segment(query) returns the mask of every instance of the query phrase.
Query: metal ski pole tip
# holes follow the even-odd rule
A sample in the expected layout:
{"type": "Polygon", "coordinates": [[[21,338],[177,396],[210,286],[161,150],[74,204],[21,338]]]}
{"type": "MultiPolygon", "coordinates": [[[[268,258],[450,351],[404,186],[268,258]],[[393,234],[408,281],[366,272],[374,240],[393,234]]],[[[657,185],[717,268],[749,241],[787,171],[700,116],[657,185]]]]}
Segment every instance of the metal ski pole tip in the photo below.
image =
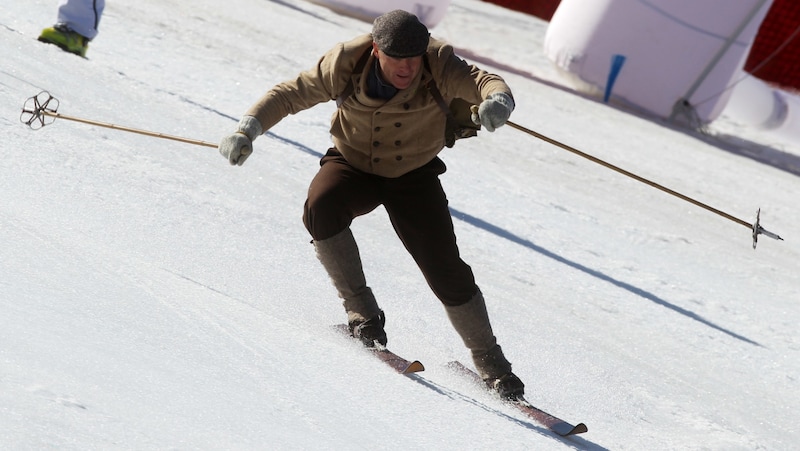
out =
{"type": "Polygon", "coordinates": [[[760,207],[757,211],[756,219],[752,227],[753,249],[756,249],[758,236],[760,234],[762,234],[773,239],[783,241],[783,238],[778,235],[768,231],[760,226],[760,207]]]}

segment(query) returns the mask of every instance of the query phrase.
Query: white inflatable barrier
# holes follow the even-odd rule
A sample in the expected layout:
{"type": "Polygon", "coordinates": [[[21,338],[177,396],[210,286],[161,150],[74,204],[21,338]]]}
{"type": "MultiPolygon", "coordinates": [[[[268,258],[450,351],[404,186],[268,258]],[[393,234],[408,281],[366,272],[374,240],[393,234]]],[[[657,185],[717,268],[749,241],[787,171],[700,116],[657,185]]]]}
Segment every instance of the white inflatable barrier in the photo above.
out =
{"type": "Polygon", "coordinates": [[[445,16],[450,0],[334,0],[309,0],[312,2],[326,7],[341,14],[360,19],[371,23],[374,19],[383,14],[398,9],[404,10],[416,15],[429,29],[435,27],[445,16]]]}
{"type": "Polygon", "coordinates": [[[547,29],[544,46],[545,54],[577,90],[610,100],[631,104],[658,116],[698,125],[706,124],[720,115],[730,95],[728,87],[740,72],[759,27],[773,0],[690,0],[670,1],[648,0],[562,0],[547,29]]]}
{"type": "Polygon", "coordinates": [[[796,143],[800,143],[800,97],[785,91],[773,88],[763,81],[741,72],[740,80],[733,89],[727,105],[723,112],[724,115],[742,124],[766,131],[775,136],[796,143]]]}

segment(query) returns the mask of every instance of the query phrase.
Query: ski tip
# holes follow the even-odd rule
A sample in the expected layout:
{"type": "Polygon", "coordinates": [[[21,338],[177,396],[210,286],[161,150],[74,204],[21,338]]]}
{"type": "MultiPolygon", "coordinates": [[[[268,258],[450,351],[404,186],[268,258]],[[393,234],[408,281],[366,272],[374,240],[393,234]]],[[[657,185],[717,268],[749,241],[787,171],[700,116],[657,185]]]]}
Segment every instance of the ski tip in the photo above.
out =
{"type": "Polygon", "coordinates": [[[588,432],[588,428],[583,422],[573,426],[572,424],[562,421],[552,424],[547,427],[560,436],[565,437],[588,432]]]}
{"type": "Polygon", "coordinates": [[[588,432],[588,427],[583,423],[579,423],[570,431],[569,435],[579,434],[588,432]]]}
{"type": "Polygon", "coordinates": [[[410,362],[408,366],[402,372],[402,374],[409,374],[423,371],[425,370],[424,365],[420,362],[416,360],[411,362],[410,362]]]}

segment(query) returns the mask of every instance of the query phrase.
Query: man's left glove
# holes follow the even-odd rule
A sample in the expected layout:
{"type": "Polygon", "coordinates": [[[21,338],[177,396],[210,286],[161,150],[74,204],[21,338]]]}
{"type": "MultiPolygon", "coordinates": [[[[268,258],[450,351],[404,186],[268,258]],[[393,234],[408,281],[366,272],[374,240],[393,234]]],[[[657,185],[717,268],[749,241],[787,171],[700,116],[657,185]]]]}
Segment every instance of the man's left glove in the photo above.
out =
{"type": "Polygon", "coordinates": [[[223,138],[220,143],[218,149],[221,155],[227,159],[231,165],[242,165],[252,152],[252,143],[258,136],[262,134],[262,127],[258,119],[252,116],[243,116],[238,126],[238,131],[223,138]]]}
{"type": "Polygon", "coordinates": [[[480,125],[488,131],[493,132],[499,127],[505,124],[516,105],[510,95],[503,92],[496,92],[491,95],[479,105],[477,113],[473,111],[471,118],[476,125],[480,125]]]}

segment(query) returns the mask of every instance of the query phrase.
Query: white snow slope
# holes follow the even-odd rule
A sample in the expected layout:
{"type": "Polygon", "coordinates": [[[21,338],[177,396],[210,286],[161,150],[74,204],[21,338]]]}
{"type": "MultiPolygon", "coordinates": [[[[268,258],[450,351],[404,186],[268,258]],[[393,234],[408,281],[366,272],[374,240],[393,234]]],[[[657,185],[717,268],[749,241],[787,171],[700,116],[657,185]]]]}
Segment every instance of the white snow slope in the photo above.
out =
{"type": "Polygon", "coordinates": [[[254,0],[110,2],[86,60],[36,41],[39,31],[55,21],[56,1],[6,2],[0,10],[0,122],[3,150],[0,166],[0,441],[2,449],[164,449],[401,450],[642,449],[789,450],[799,442],[800,378],[800,213],[797,208],[800,177],[757,160],[757,155],[789,149],[780,145],[759,145],[743,134],[727,141],[683,132],[570,93],[556,84],[540,50],[545,22],[474,0],[454,0],[444,21],[432,31],[507,79],[518,102],[512,120],[751,223],[760,207],[762,225],[787,241],[762,239],[754,252],[748,228],[509,127],[461,143],[441,154],[450,170],[441,177],[448,192],[461,249],[486,296],[495,331],[534,404],[571,422],[586,422],[590,432],[570,439],[558,438],[446,368],[450,360],[469,362],[468,354],[380,209],[354,222],[368,278],[386,313],[390,348],[427,366],[416,381],[396,374],[331,328],[345,316],[331,285],[316,259],[300,217],[307,187],[329,142],[330,103],[288,118],[255,143],[255,153],[243,167],[231,167],[214,149],[62,120],[35,132],[18,121],[24,100],[45,89],[60,101],[60,114],[212,142],[232,131],[241,114],[268,88],[312,66],[329,46],[369,30],[371,26],[307,2],[254,0]]]}

